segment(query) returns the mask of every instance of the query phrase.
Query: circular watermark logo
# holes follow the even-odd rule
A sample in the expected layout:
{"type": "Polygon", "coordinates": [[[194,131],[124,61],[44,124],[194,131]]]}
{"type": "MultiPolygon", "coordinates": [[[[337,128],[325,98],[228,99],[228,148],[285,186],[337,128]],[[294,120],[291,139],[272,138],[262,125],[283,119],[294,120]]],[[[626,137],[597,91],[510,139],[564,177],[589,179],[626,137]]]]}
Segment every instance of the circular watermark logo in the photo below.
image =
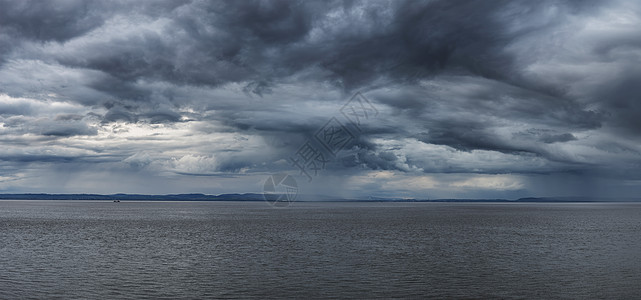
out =
{"type": "Polygon", "coordinates": [[[265,200],[271,205],[281,207],[288,206],[297,199],[298,187],[296,180],[291,176],[285,173],[278,173],[270,176],[265,182],[263,188],[263,195],[265,200]]]}

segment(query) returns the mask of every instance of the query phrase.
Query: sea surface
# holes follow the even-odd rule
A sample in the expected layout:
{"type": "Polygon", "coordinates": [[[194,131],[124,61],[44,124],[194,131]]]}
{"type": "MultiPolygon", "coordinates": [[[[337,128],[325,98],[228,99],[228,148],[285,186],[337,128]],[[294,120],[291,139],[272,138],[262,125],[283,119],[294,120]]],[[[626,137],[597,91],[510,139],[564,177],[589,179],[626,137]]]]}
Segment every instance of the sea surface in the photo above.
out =
{"type": "Polygon", "coordinates": [[[249,298],[566,298],[638,299],[641,294],[641,203],[586,203],[582,204],[516,203],[296,203],[286,208],[273,208],[263,202],[148,202],[52,201],[0,201],[0,299],[47,298],[78,299],[98,299],[134,298],[143,299],[249,298]]]}

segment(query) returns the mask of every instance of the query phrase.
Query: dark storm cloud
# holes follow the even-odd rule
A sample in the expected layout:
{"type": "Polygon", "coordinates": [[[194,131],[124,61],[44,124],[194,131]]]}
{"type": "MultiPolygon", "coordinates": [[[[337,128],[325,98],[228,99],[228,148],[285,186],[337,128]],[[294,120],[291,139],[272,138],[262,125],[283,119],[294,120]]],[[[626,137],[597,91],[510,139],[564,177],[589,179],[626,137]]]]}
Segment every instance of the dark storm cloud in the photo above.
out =
{"type": "Polygon", "coordinates": [[[514,68],[518,68],[512,56],[502,49],[516,37],[551,25],[545,24],[511,32],[505,30],[514,16],[527,17],[553,4],[574,13],[581,8],[595,5],[550,2],[454,1],[374,1],[370,3],[323,1],[240,1],[183,3],[179,2],[151,2],[144,5],[124,5],[120,3],[71,2],[36,5],[25,2],[3,4],[3,24],[21,38],[63,41],[79,36],[103,24],[110,12],[125,14],[130,10],[151,18],[169,18],[169,22],[158,31],[147,31],[124,37],[105,36],[103,41],[85,46],[81,56],[58,55],[58,61],[64,65],[98,70],[110,75],[105,82],[97,82],[92,87],[98,90],[112,93],[116,98],[138,100],[145,99],[145,92],[132,89],[131,82],[140,79],[169,81],[181,84],[216,85],[228,82],[249,82],[247,90],[260,94],[269,91],[270,82],[313,67],[327,71],[319,76],[348,89],[359,88],[382,76],[398,80],[414,80],[431,76],[444,69],[461,67],[477,75],[529,85],[512,77],[514,68]],[[341,19],[331,20],[321,18],[330,11],[344,14],[341,19]],[[329,21],[346,22],[344,26],[334,26],[329,21]]]}
{"type": "MultiPolygon", "coordinates": [[[[504,25],[493,13],[504,3],[479,1],[389,2],[374,2],[364,5],[351,2],[291,1],[228,1],[224,2],[196,2],[189,5],[157,5],[157,13],[149,17],[167,17],[172,20],[160,31],[144,31],[138,34],[122,37],[105,36],[104,42],[86,46],[81,56],[60,55],[58,61],[64,65],[98,70],[112,76],[107,82],[95,84],[94,88],[111,93],[120,98],[138,100],[144,98],[142,91],[132,93],[130,82],[141,78],[174,82],[180,84],[217,85],[229,82],[249,82],[247,90],[259,94],[269,92],[269,83],[313,67],[328,71],[320,79],[327,80],[347,89],[355,89],[383,76],[397,80],[414,80],[430,76],[443,69],[461,66],[483,76],[507,77],[513,59],[500,50],[513,36],[501,32],[504,25]],[[329,20],[320,18],[330,10],[345,14],[340,21],[349,23],[334,29],[329,20]]],[[[84,24],[83,19],[96,20],[87,16],[104,14],[102,4],[70,2],[60,12],[47,14],[45,8],[34,11],[16,8],[6,22],[25,36],[62,41],[79,35],[103,23],[84,24]]],[[[114,7],[107,9],[122,13],[128,7],[114,7]]],[[[145,14],[147,9],[140,9],[137,13],[145,14]]],[[[33,7],[25,2],[24,7],[33,7]]],[[[546,4],[537,4],[535,9],[546,4]]]]}
{"type": "Polygon", "coordinates": [[[556,133],[551,130],[534,130],[532,129],[525,132],[520,132],[514,135],[520,136],[524,138],[530,138],[535,139],[548,144],[555,143],[559,143],[577,140],[577,139],[573,134],[569,133],[556,133]]]}
{"type": "Polygon", "coordinates": [[[639,53],[639,4],[620,1],[273,1],[151,1],[147,2],[51,1],[0,1],[0,98],[0,127],[7,143],[30,143],[33,148],[55,145],[79,151],[78,157],[97,154],[128,158],[129,171],[166,170],[178,174],[221,176],[225,173],[258,172],[284,169],[282,161],[292,154],[332,116],[340,116],[337,111],[352,94],[361,90],[380,110],[379,119],[365,123],[354,140],[329,167],[331,171],[390,170],[411,173],[587,173],[611,163],[626,169],[620,173],[631,178],[629,167],[639,160],[638,145],[641,129],[639,53]]]}
{"type": "Polygon", "coordinates": [[[2,32],[8,35],[17,37],[44,41],[53,40],[61,42],[85,33],[99,26],[103,23],[103,18],[90,8],[88,4],[81,1],[0,1],[0,5],[3,9],[0,12],[0,26],[2,26],[2,32]]]}
{"type": "MultiPolygon", "coordinates": [[[[225,2],[196,2],[180,6],[174,2],[155,5],[148,15],[153,18],[165,17],[171,20],[157,31],[149,30],[123,37],[106,35],[103,41],[84,46],[80,56],[63,53],[55,56],[61,64],[100,71],[111,75],[91,84],[91,88],[107,93],[122,101],[149,102],[151,91],[132,83],[138,80],[159,80],[182,84],[217,86],[229,82],[247,82],[246,91],[258,94],[268,93],[271,86],[283,78],[311,68],[318,68],[318,80],[326,80],[348,90],[370,85],[372,81],[382,78],[413,81],[432,76],[440,71],[459,67],[475,74],[523,85],[528,84],[513,78],[514,58],[502,49],[525,30],[509,33],[504,30],[508,24],[496,14],[507,3],[479,1],[437,1],[425,2],[411,1],[358,3],[354,2],[288,1],[229,1],[225,2]],[[336,20],[347,24],[334,27],[323,15],[330,12],[345,14],[336,20]]],[[[131,7],[122,5],[106,8],[97,3],[70,2],[59,8],[60,14],[45,15],[46,9],[29,10],[28,3],[14,9],[13,16],[6,21],[13,28],[33,27],[28,32],[39,32],[45,40],[49,37],[59,40],[79,35],[101,24],[85,25],[82,20],[88,15],[100,14],[104,10],[122,13],[131,7]],[[61,36],[47,34],[47,29],[61,36]],[[32,18],[41,21],[29,22],[32,18]]],[[[526,12],[544,9],[549,2],[534,3],[512,3],[508,13],[526,12]]],[[[133,10],[144,15],[148,7],[133,10]]],[[[576,5],[560,4],[572,10],[576,5]]]]}
{"type": "Polygon", "coordinates": [[[3,33],[19,39],[32,39],[42,41],[53,41],[63,42],[82,35],[104,24],[105,19],[112,17],[114,13],[144,11],[146,15],[158,16],[180,5],[187,3],[189,1],[151,1],[138,3],[132,2],[128,3],[119,1],[101,2],[73,0],[57,0],[47,1],[29,0],[21,1],[1,0],[0,23],[3,33]]]}
{"type": "Polygon", "coordinates": [[[42,130],[42,135],[46,136],[67,137],[79,135],[97,135],[97,129],[88,127],[83,123],[70,123],[62,124],[50,123],[45,125],[48,127],[42,130]]]}
{"type": "MultiPolygon", "coordinates": [[[[619,128],[627,134],[632,135],[638,138],[641,131],[641,95],[641,85],[638,83],[641,82],[641,71],[628,69],[620,73],[613,81],[594,92],[595,101],[605,104],[605,109],[609,114],[608,119],[619,128]]],[[[629,47],[641,52],[641,44],[637,44],[633,46],[629,47]]]]}
{"type": "Polygon", "coordinates": [[[459,150],[470,151],[475,149],[496,151],[509,153],[520,152],[529,152],[528,149],[516,147],[508,143],[495,139],[491,133],[486,132],[482,123],[478,122],[445,122],[442,128],[433,128],[427,133],[423,133],[417,136],[417,139],[422,142],[441,145],[446,145],[459,150]]]}

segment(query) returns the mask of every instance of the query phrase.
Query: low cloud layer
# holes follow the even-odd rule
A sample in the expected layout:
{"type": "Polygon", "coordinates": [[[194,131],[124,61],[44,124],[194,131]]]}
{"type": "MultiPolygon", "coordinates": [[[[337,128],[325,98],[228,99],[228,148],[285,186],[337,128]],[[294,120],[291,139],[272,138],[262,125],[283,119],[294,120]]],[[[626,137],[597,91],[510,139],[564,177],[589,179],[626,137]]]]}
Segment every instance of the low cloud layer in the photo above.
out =
{"type": "Polygon", "coordinates": [[[641,70],[641,5],[632,1],[167,1],[141,2],[49,1],[0,1],[0,192],[78,192],[203,193],[257,192],[268,174],[279,172],[300,173],[288,160],[330,117],[340,117],[339,108],[358,91],[373,103],[380,114],[364,122],[355,139],[331,160],[312,183],[298,176],[303,193],[361,197],[381,195],[407,197],[503,197],[575,195],[635,196],[641,185],[641,101],[641,70]]]}

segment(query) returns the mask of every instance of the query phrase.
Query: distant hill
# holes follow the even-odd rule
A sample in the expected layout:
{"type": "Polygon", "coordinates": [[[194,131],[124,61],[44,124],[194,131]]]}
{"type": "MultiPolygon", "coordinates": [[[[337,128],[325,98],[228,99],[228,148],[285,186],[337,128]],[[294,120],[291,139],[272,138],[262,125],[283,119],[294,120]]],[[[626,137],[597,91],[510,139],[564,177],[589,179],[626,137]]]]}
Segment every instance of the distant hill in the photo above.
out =
{"type": "Polygon", "coordinates": [[[568,203],[575,202],[641,202],[641,198],[620,197],[614,198],[616,197],[530,197],[526,198],[521,198],[515,201],[520,202],[564,202],[568,203]]]}
{"type": "MultiPolygon", "coordinates": [[[[230,194],[210,195],[193,193],[189,194],[152,195],[138,194],[113,194],[109,195],[97,194],[57,194],[35,193],[29,193],[27,194],[0,194],[0,200],[100,200],[111,201],[116,200],[125,201],[129,200],[132,201],[264,201],[263,195],[256,193],[230,194]]],[[[513,200],[503,199],[414,199],[370,197],[369,199],[344,199],[327,196],[319,196],[299,195],[297,201],[304,202],[311,202],[315,201],[328,202],[489,202],[512,203],[567,203],[590,202],[641,202],[641,198],[607,198],[585,197],[530,197],[513,200]]]]}
{"type": "Polygon", "coordinates": [[[165,201],[264,201],[263,195],[250,193],[240,194],[226,194],[216,195],[194,194],[182,194],[160,195],[128,194],[114,194],[110,195],[94,194],[48,194],[43,193],[39,194],[0,194],[0,199],[5,200],[112,200],[165,201]]]}

